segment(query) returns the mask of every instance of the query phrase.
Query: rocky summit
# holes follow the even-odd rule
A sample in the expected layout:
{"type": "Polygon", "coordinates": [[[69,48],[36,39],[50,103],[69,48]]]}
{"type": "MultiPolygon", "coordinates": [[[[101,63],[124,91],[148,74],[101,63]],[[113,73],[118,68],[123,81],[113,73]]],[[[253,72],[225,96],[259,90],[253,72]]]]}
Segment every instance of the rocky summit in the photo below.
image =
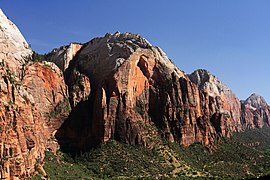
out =
{"type": "Polygon", "coordinates": [[[254,93],[251,96],[244,101],[241,101],[242,111],[241,116],[242,114],[242,119],[243,123],[246,128],[253,128],[258,127],[256,128],[261,128],[264,126],[270,126],[270,107],[266,102],[263,97],[254,93]]]}
{"type": "Polygon", "coordinates": [[[178,69],[161,48],[153,46],[145,39],[139,35],[130,33],[109,33],[102,37],[96,38],[84,44],[74,43],[54,49],[44,57],[46,61],[36,62],[32,56],[33,52],[15,25],[0,11],[0,144],[0,179],[22,179],[31,176],[36,170],[46,174],[42,167],[46,149],[55,152],[58,148],[69,153],[84,151],[105,144],[111,139],[131,145],[140,145],[150,149],[161,143],[162,139],[187,147],[197,142],[214,148],[215,141],[223,137],[230,137],[233,133],[270,125],[270,108],[262,97],[254,94],[244,101],[240,101],[230,89],[216,77],[206,70],[199,69],[190,74],[178,69]]]}

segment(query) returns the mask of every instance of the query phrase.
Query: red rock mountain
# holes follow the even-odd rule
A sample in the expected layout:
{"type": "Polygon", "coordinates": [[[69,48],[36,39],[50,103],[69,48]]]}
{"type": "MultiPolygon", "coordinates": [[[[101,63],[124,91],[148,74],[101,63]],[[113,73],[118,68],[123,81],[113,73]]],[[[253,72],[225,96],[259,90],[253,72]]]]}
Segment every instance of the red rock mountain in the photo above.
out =
{"type": "Polygon", "coordinates": [[[245,128],[261,128],[264,126],[270,126],[270,107],[266,102],[263,97],[254,93],[248,98],[244,101],[240,102],[242,103],[242,119],[243,123],[245,126],[245,128]]]}
{"type": "Polygon", "coordinates": [[[42,170],[42,162],[45,155],[44,151],[48,148],[55,150],[59,147],[54,138],[54,132],[59,128],[69,112],[69,107],[67,90],[62,73],[57,66],[52,63],[44,62],[34,63],[31,59],[32,51],[15,25],[10,21],[6,17],[0,9],[0,101],[0,179],[23,179],[31,174],[38,168],[42,170]]]}
{"type": "Polygon", "coordinates": [[[189,75],[178,69],[160,48],[152,46],[148,41],[138,35],[127,33],[106,34],[104,38],[96,38],[83,46],[77,54],[65,72],[65,80],[69,87],[70,99],[73,109],[72,113],[59,130],[56,135],[64,150],[86,150],[90,147],[106,142],[111,138],[130,144],[139,144],[151,148],[155,142],[153,138],[160,136],[172,142],[176,142],[186,147],[195,142],[200,142],[204,144],[212,144],[217,137],[224,136],[229,137],[234,132],[244,130],[250,117],[241,115],[241,103],[231,90],[214,76],[205,70],[198,70],[189,75]]]}
{"type": "Polygon", "coordinates": [[[107,34],[103,37],[96,38],[82,45],[75,43],[55,49],[45,57],[47,61],[41,62],[35,62],[32,58],[32,51],[15,25],[0,11],[0,130],[0,178],[7,179],[23,179],[38,169],[42,170],[42,165],[45,149],[55,150],[61,146],[62,150],[70,152],[87,150],[113,139],[129,144],[136,144],[151,148],[160,142],[161,137],[188,147],[196,141],[206,145],[211,145],[220,137],[230,137],[234,131],[243,131],[247,128],[260,128],[264,126],[269,126],[269,107],[262,97],[253,95],[245,101],[240,102],[231,90],[214,76],[205,70],[197,70],[189,75],[177,68],[174,64],[160,48],[152,46],[147,40],[136,34],[124,33],[107,34]]]}
{"type": "Polygon", "coordinates": [[[241,104],[239,100],[233,92],[224,84],[216,77],[205,70],[200,69],[193,72],[189,77],[191,81],[198,85],[199,89],[208,95],[209,101],[210,110],[214,113],[218,113],[221,117],[220,121],[218,121],[218,124],[214,123],[213,124],[216,128],[215,124],[218,125],[218,128],[221,128],[222,135],[225,136],[230,137],[231,133],[237,131],[242,131],[241,116],[241,104]]]}

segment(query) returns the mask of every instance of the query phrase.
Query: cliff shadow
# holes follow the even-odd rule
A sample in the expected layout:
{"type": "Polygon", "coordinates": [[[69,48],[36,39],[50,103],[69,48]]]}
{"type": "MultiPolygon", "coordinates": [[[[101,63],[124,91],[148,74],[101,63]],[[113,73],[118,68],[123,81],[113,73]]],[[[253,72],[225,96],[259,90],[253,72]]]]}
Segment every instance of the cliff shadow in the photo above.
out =
{"type": "Polygon", "coordinates": [[[95,113],[92,108],[93,104],[92,97],[88,100],[79,102],[73,109],[68,117],[57,131],[55,136],[60,146],[60,148],[63,152],[73,154],[73,155],[80,152],[85,151],[98,146],[101,144],[101,140],[100,136],[102,135],[102,128],[97,128],[96,122],[92,119],[96,119],[93,116],[95,113]]]}

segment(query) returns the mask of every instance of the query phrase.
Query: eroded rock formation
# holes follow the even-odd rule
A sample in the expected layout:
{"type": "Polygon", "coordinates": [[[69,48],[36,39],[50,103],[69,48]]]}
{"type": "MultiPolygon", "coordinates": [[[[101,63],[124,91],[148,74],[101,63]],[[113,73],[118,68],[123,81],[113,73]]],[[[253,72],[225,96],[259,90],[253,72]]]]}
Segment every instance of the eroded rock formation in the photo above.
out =
{"type": "Polygon", "coordinates": [[[84,151],[113,139],[126,143],[142,145],[149,148],[160,142],[161,138],[187,146],[197,142],[211,146],[218,137],[229,137],[234,131],[242,131],[248,128],[259,128],[270,125],[269,107],[263,98],[254,94],[245,101],[240,102],[231,90],[214,76],[205,70],[197,70],[189,75],[178,69],[160,48],[152,46],[147,40],[136,34],[126,33],[107,34],[103,37],[94,39],[83,45],[75,43],[55,49],[45,57],[49,62],[35,62],[31,60],[32,51],[15,25],[6,18],[2,11],[0,11],[0,149],[0,178],[7,179],[22,179],[34,172],[36,168],[41,168],[45,149],[56,151],[59,142],[62,149],[69,152],[76,151],[84,151]]]}
{"type": "Polygon", "coordinates": [[[152,138],[158,134],[162,137],[180,144],[187,146],[195,142],[200,142],[204,144],[211,144],[219,136],[230,136],[232,132],[238,131],[242,131],[241,120],[241,107],[240,102],[236,96],[223,84],[216,78],[206,71],[202,70],[196,71],[189,76],[177,68],[161,49],[153,46],[146,40],[138,35],[127,33],[122,34],[116,33],[114,34],[107,34],[102,38],[96,38],[84,45],[71,63],[65,74],[66,81],[70,90],[69,94],[75,94],[74,90],[70,89],[74,86],[74,74],[79,74],[88,78],[82,89],[89,89],[89,84],[91,84],[91,90],[88,98],[70,99],[74,107],[70,117],[65,122],[57,134],[60,143],[64,149],[81,149],[85,150],[92,146],[102,143],[106,143],[111,138],[130,144],[139,144],[151,147],[153,142],[152,138]]]}
{"type": "Polygon", "coordinates": [[[268,105],[263,97],[254,93],[248,98],[244,101],[241,101],[242,107],[242,120],[245,128],[261,128],[264,126],[270,126],[270,106],[268,105]]]}
{"type": "Polygon", "coordinates": [[[56,150],[58,145],[54,139],[54,134],[68,114],[70,109],[67,93],[67,88],[64,82],[63,74],[58,67],[51,63],[46,62],[34,63],[31,60],[32,51],[15,25],[6,18],[2,11],[0,11],[0,36],[1,40],[0,47],[0,134],[0,179],[23,179],[30,176],[37,168],[42,168],[42,162],[45,155],[44,151],[48,148],[52,150],[56,150]]]}
{"type": "Polygon", "coordinates": [[[82,45],[83,44],[75,43],[70,43],[69,45],[60,47],[61,48],[56,48],[51,51],[53,52],[51,52],[45,56],[46,61],[54,62],[63,72],[68,68],[69,62],[73,59],[77,52],[81,49],[82,45]]]}
{"type": "Polygon", "coordinates": [[[14,23],[9,20],[4,14],[0,8],[0,50],[1,48],[0,55],[0,62],[9,62],[7,63],[6,63],[9,69],[13,71],[18,77],[22,74],[19,74],[25,63],[29,58],[32,54],[32,50],[30,48],[28,44],[14,23]]]}
{"type": "Polygon", "coordinates": [[[199,69],[195,71],[189,75],[191,81],[198,85],[199,89],[203,91],[207,95],[207,99],[209,100],[210,115],[214,112],[221,117],[217,122],[212,122],[216,129],[220,129],[222,135],[229,137],[231,134],[233,132],[242,130],[241,117],[241,105],[239,100],[233,92],[224,84],[217,78],[206,70],[199,69]]]}

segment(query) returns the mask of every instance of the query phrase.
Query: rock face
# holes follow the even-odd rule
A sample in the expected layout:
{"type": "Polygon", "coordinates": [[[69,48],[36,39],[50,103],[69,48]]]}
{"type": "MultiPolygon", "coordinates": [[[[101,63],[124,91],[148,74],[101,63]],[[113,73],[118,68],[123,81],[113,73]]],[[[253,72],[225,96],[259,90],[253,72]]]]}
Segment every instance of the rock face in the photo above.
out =
{"type": "Polygon", "coordinates": [[[199,86],[200,90],[202,90],[208,96],[207,99],[209,99],[210,109],[211,113],[215,112],[221,116],[222,116],[221,120],[222,121],[217,124],[220,124],[218,128],[221,128],[222,135],[225,136],[229,137],[231,133],[237,131],[241,131],[242,129],[241,118],[241,104],[239,100],[233,92],[224,84],[221,81],[211,74],[206,70],[205,70],[200,69],[195,71],[190,75],[189,76],[192,82],[193,82],[199,86]]]}
{"type": "Polygon", "coordinates": [[[74,107],[70,116],[59,130],[56,135],[64,150],[85,150],[92,146],[104,143],[113,138],[119,141],[131,144],[139,144],[151,147],[153,142],[152,138],[159,135],[169,140],[187,146],[195,142],[200,142],[204,144],[211,144],[219,136],[229,136],[233,132],[241,129],[240,112],[241,106],[239,101],[235,95],[224,85],[213,76],[205,71],[197,71],[189,76],[175,66],[161,49],[153,46],[143,38],[138,35],[127,33],[122,34],[117,33],[113,34],[107,34],[102,38],[96,38],[84,45],[70,65],[65,74],[66,81],[72,94],[75,92],[71,89],[74,85],[74,74],[79,74],[88,78],[86,83],[82,84],[82,89],[89,89],[89,84],[91,84],[91,89],[88,98],[70,99],[74,107]]]}
{"type": "MultiPolygon", "coordinates": [[[[6,17],[1,9],[0,10],[0,58],[0,62],[6,62],[8,61],[10,63],[7,63],[9,69],[13,71],[15,73],[20,73],[23,68],[24,65],[29,58],[32,54],[32,50],[30,48],[28,44],[14,23],[13,23],[6,17]]],[[[17,74],[15,75],[19,76],[22,74],[17,74]]]]}
{"type": "Polygon", "coordinates": [[[0,10],[0,30],[1,34],[0,53],[2,60],[0,64],[0,179],[23,179],[27,177],[39,167],[41,167],[42,162],[45,155],[44,151],[48,148],[55,150],[58,145],[53,137],[56,129],[60,127],[63,120],[69,112],[69,105],[67,95],[67,88],[64,82],[62,72],[54,64],[45,62],[35,63],[31,62],[29,56],[27,60],[25,57],[32,54],[32,51],[14,24],[8,20],[0,10]]]}
{"type": "Polygon", "coordinates": [[[87,150],[113,139],[132,145],[136,144],[151,148],[163,138],[187,146],[197,142],[207,145],[211,145],[220,137],[229,137],[234,131],[242,131],[248,128],[259,128],[270,125],[270,108],[262,97],[254,94],[245,101],[240,101],[229,88],[206,70],[197,70],[189,75],[178,69],[160,48],[152,46],[147,40],[136,34],[124,33],[107,34],[101,38],[96,38],[83,45],[74,43],[55,49],[46,56],[47,62],[31,62],[32,51],[15,25],[0,11],[0,179],[24,179],[41,166],[46,148],[56,152],[59,144],[63,150],[70,152],[87,150]]]}
{"type": "Polygon", "coordinates": [[[65,85],[63,73],[61,71],[56,65],[50,62],[44,62],[40,63],[36,63],[30,64],[25,68],[24,77],[22,80],[22,85],[27,92],[32,96],[32,102],[39,111],[41,113],[45,116],[49,116],[52,119],[58,115],[62,115],[67,116],[69,112],[68,94],[66,85],[65,85]]]}
{"type": "Polygon", "coordinates": [[[264,126],[270,126],[270,108],[268,104],[266,102],[263,97],[254,93],[248,98],[244,101],[241,101],[242,107],[242,120],[245,125],[246,128],[261,128],[264,126]]]}
{"type": "Polygon", "coordinates": [[[246,99],[243,103],[245,104],[249,104],[252,109],[256,109],[261,108],[269,106],[268,105],[264,98],[262,96],[258,95],[255,93],[254,92],[251,96],[246,99]]]}
{"type": "Polygon", "coordinates": [[[48,61],[53,62],[64,72],[68,67],[69,63],[74,57],[79,50],[81,49],[82,45],[78,43],[70,43],[70,44],[66,46],[61,46],[63,47],[53,49],[50,53],[46,55],[45,59],[48,61]]]}

